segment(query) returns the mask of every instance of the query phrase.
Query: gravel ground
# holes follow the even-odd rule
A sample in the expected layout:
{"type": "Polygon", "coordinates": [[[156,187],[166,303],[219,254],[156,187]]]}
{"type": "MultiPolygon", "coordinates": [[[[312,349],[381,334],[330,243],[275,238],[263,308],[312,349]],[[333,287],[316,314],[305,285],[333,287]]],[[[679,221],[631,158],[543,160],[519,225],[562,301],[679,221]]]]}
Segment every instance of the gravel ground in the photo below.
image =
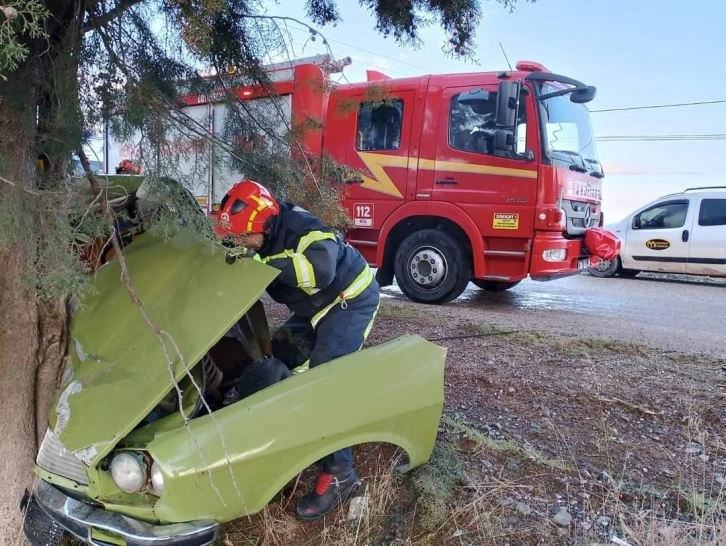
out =
{"type": "MultiPolygon", "coordinates": [[[[470,293],[450,305],[435,307],[412,304],[388,290],[368,344],[376,344],[406,332],[416,333],[448,348],[444,415],[440,443],[454,442],[466,466],[467,482],[450,498],[456,517],[439,527],[431,544],[591,544],[608,537],[622,508],[638,514],[656,495],[660,510],[692,527],[692,516],[682,513],[681,491],[700,491],[708,498],[723,499],[726,470],[726,365],[723,338],[714,339],[724,324],[715,317],[698,327],[701,318],[690,316],[693,309],[723,308],[723,287],[642,280],[581,278],[574,279],[572,286],[595,292],[605,311],[575,310],[556,305],[527,307],[526,298],[537,299],[526,284],[506,294],[470,293]],[[486,511],[488,532],[499,528],[497,540],[477,523],[462,522],[460,511],[473,507],[472,490],[487,491],[496,484],[497,494],[476,509],[486,511]],[[621,299],[634,296],[638,312],[622,314],[621,299]],[[479,538],[461,543],[464,534],[479,538]],[[680,327],[667,324],[680,317],[680,327]],[[675,500],[665,500],[675,491],[675,500]]],[[[391,541],[370,541],[366,544],[418,544],[421,498],[401,500],[395,533],[384,529],[391,541]]],[[[296,530],[286,539],[289,544],[307,544],[323,526],[296,530]]],[[[266,301],[272,327],[286,319],[286,309],[266,301]]],[[[357,450],[359,462],[377,457],[368,450],[357,450]]],[[[687,544],[681,537],[674,542],[633,542],[640,544],[687,544]]],[[[472,522],[485,516],[477,513],[472,522]]]]}

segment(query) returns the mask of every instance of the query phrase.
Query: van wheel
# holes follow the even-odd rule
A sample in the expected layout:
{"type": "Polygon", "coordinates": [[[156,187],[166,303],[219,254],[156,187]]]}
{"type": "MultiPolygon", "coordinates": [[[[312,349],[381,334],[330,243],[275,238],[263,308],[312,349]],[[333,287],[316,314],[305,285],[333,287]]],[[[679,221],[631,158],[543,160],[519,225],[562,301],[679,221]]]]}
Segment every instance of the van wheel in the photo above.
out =
{"type": "Polygon", "coordinates": [[[600,259],[598,265],[589,268],[588,270],[589,274],[595,277],[604,278],[612,277],[614,275],[620,270],[620,258],[617,257],[613,260],[604,260],[600,259]]]}
{"type": "Polygon", "coordinates": [[[401,244],[396,253],[394,268],[397,283],[407,298],[417,303],[440,304],[449,302],[460,296],[468,284],[472,273],[471,258],[464,245],[459,239],[445,232],[433,229],[424,229],[409,235],[401,244]]]}
{"type": "Polygon", "coordinates": [[[490,281],[478,279],[472,279],[472,283],[479,288],[483,290],[492,291],[496,292],[505,291],[519,284],[521,281],[508,282],[506,281],[490,281]]]}

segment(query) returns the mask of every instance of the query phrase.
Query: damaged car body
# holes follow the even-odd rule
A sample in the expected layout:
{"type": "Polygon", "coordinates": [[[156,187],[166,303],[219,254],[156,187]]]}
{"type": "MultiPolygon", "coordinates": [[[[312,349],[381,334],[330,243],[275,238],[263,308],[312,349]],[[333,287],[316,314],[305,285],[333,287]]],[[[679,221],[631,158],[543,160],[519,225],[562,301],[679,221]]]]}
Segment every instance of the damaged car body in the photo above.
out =
{"type": "Polygon", "coordinates": [[[220,524],[260,511],[304,469],[339,448],[365,443],[391,443],[404,449],[408,457],[407,470],[427,462],[434,445],[443,406],[443,378],[446,350],[415,335],[402,336],[284,379],[240,399],[249,366],[272,357],[269,330],[261,296],[278,271],[247,257],[226,264],[223,250],[182,228],[169,241],[145,232],[124,253],[132,285],[143,306],[144,313],[131,301],[115,259],[97,271],[90,291],[72,317],[66,369],[49,415],[49,426],[36,460],[37,483],[22,502],[26,512],[25,534],[34,545],[51,544],[64,533],[87,543],[133,546],[210,544],[216,540],[220,524]]]}

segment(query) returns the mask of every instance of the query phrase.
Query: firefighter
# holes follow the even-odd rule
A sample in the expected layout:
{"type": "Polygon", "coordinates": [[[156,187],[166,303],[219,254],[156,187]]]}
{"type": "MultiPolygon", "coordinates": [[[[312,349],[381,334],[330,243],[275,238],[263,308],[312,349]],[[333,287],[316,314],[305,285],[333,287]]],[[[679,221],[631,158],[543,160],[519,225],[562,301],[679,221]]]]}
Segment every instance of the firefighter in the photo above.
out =
{"type": "MultiPolygon", "coordinates": [[[[304,209],[283,201],[278,202],[266,188],[251,180],[245,179],[234,185],[222,200],[216,217],[215,230],[220,239],[232,238],[234,244],[246,248],[254,258],[280,270],[279,276],[266,288],[269,295],[276,302],[286,305],[293,314],[272,336],[272,354],[284,362],[293,373],[298,373],[359,350],[368,336],[379,307],[379,287],[366,261],[359,252],[342,241],[332,229],[304,209]]],[[[357,485],[358,479],[353,468],[352,451],[349,447],[332,453],[320,461],[321,469],[315,489],[304,496],[297,505],[297,516],[304,521],[311,521],[322,517],[347,498],[357,485]]]]}

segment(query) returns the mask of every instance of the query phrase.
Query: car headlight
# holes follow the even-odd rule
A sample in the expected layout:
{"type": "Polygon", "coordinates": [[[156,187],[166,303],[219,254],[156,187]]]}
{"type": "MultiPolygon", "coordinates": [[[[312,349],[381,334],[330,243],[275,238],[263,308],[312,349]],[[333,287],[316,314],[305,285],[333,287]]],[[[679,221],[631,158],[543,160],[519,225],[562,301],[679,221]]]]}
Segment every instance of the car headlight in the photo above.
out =
{"type": "Polygon", "coordinates": [[[160,468],[156,462],[153,462],[151,469],[151,477],[152,485],[156,493],[159,495],[163,494],[164,490],[164,478],[160,468]]]}
{"type": "Polygon", "coordinates": [[[141,456],[130,452],[122,452],[115,456],[112,461],[110,467],[113,480],[120,490],[126,493],[137,493],[146,485],[148,478],[146,464],[141,456]]]}

